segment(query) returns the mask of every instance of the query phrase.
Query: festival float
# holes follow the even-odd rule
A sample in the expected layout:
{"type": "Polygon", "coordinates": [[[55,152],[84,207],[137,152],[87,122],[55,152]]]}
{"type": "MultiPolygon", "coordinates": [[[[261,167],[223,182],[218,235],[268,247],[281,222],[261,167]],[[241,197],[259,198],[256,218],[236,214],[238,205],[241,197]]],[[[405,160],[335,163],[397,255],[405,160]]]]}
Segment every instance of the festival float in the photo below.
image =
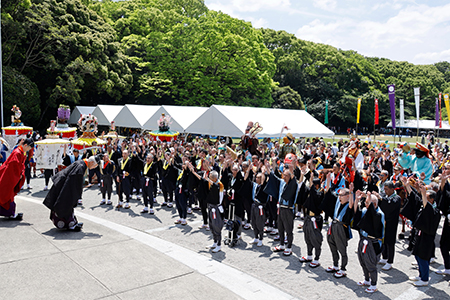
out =
{"type": "Polygon", "coordinates": [[[171,142],[176,140],[178,135],[179,135],[179,132],[170,130],[171,119],[170,116],[166,116],[163,112],[162,115],[158,121],[157,122],[158,128],[160,129],[155,131],[149,132],[151,141],[164,141],[171,142]]]}
{"type": "MultiPolygon", "coordinates": [[[[24,126],[20,119],[22,114],[18,106],[14,105],[11,110],[12,114],[11,119],[11,126],[6,127],[2,127],[3,132],[3,136],[6,141],[9,145],[14,146],[17,142],[18,138],[23,135],[32,134],[33,129],[32,127],[24,126]]],[[[12,152],[10,147],[8,153],[12,152]]]]}
{"type": "Polygon", "coordinates": [[[37,146],[34,156],[36,161],[36,165],[37,169],[54,169],[61,165],[62,165],[62,157],[64,153],[64,146],[70,142],[66,139],[59,138],[58,130],[56,124],[57,120],[52,120],[51,123],[50,128],[47,130],[49,133],[44,140],[38,141],[36,142],[37,146]]]}
{"type": "Polygon", "coordinates": [[[125,136],[121,136],[116,132],[115,125],[115,121],[112,121],[111,124],[110,130],[106,135],[102,135],[102,137],[105,141],[106,140],[109,138],[114,139],[118,138],[119,140],[119,142],[126,138],[125,136]]]}
{"type": "Polygon", "coordinates": [[[76,132],[76,127],[69,127],[68,123],[67,123],[70,117],[70,107],[62,104],[58,107],[57,113],[56,128],[49,128],[47,129],[47,133],[51,135],[57,135],[62,138],[65,139],[72,139],[77,137],[76,132]],[[53,130],[53,132],[50,131],[53,130]]]}
{"type": "Polygon", "coordinates": [[[97,119],[94,115],[90,114],[85,114],[80,117],[78,124],[79,128],[82,133],[81,137],[77,139],[72,140],[73,148],[80,150],[85,149],[83,148],[91,147],[93,142],[96,142],[98,147],[99,146],[106,144],[106,141],[96,137],[98,123],[97,119]]]}

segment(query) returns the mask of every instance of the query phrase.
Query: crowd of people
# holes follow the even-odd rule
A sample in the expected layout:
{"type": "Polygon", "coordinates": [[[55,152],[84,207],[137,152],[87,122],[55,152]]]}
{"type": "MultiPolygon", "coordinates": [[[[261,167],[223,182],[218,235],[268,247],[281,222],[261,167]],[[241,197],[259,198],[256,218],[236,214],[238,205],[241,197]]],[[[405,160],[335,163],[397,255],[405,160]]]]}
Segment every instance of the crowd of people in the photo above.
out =
{"type": "MultiPolygon", "coordinates": [[[[117,209],[130,209],[130,200],[137,199],[143,202],[142,213],[155,214],[154,205],[159,192],[163,197],[162,206],[175,207],[178,218],[176,224],[187,225],[187,215],[198,209],[204,223],[198,228],[211,231],[214,243],[208,246],[214,254],[221,251],[223,241],[234,244],[238,243],[243,229],[253,230],[252,244],[262,247],[265,234],[273,236],[280,243],[271,249],[287,256],[292,254],[294,219],[299,216],[304,222],[300,224],[307,247],[307,255],[299,259],[313,269],[319,266],[324,234],[334,263],[325,270],[338,278],[346,277],[348,260],[347,250],[348,242],[355,234],[359,237],[358,257],[365,278],[356,284],[365,287],[367,293],[377,292],[378,264],[383,264],[383,270],[387,271],[393,268],[397,238],[409,238],[409,249],[416,258],[419,274],[410,278],[416,286],[428,286],[430,261],[435,255],[435,238],[443,215],[444,219],[439,247],[446,267],[438,273],[450,276],[450,154],[447,143],[425,146],[418,143],[412,149],[407,143],[394,145],[384,142],[361,141],[354,137],[348,141],[326,142],[318,138],[297,140],[289,133],[283,138],[283,142],[266,139],[260,141],[245,134],[239,143],[219,138],[215,142],[198,137],[188,140],[168,142],[152,141],[146,135],[120,140],[107,139],[107,145],[80,151],[69,146],[61,159],[66,168],[52,177],[53,170],[44,170],[46,191],[51,178],[53,184],[43,203],[51,210],[51,218],[56,227],[80,231],[81,226],[76,219],[73,208],[82,204],[82,189],[87,169],[88,188],[97,183],[101,190],[100,205],[115,205],[117,209]],[[324,224],[328,224],[328,231],[323,231],[324,224]]],[[[5,202],[13,203],[13,195],[24,182],[21,176],[13,192],[0,203],[0,214],[12,218],[18,217],[5,202]]],[[[31,143],[27,138],[14,155],[22,164],[31,143]]],[[[7,167],[9,158],[0,169],[0,176],[7,167]]]]}

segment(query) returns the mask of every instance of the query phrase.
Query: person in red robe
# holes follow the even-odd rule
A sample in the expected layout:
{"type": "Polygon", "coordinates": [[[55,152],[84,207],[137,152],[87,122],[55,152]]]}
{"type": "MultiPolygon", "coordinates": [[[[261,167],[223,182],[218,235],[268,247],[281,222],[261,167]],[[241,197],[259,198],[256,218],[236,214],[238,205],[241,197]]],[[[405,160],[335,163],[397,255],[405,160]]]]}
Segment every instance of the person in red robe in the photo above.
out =
{"type": "Polygon", "coordinates": [[[31,138],[27,138],[15,149],[12,152],[4,164],[0,166],[0,191],[2,191],[0,194],[0,216],[6,217],[10,220],[22,220],[24,214],[20,213],[16,213],[16,203],[14,202],[14,198],[20,190],[25,180],[25,161],[27,156],[27,152],[34,148],[34,142],[31,138]]]}

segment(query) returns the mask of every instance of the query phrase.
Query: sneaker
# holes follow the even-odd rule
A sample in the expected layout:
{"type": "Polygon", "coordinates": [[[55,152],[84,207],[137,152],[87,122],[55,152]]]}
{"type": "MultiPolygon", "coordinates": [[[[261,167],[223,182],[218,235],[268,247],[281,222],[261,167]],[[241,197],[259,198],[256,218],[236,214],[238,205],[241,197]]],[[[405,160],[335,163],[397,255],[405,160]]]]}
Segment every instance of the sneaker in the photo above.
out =
{"type": "Polygon", "coordinates": [[[211,244],[213,245],[207,246],[205,247],[208,249],[213,249],[217,247],[217,244],[215,243],[211,244]]]}
{"type": "Polygon", "coordinates": [[[208,231],[210,230],[209,224],[208,226],[207,224],[205,230],[208,231]]]}
{"type": "Polygon", "coordinates": [[[280,236],[278,235],[277,235],[273,238],[275,241],[280,240],[280,236]]]}
{"type": "Polygon", "coordinates": [[[387,264],[387,260],[385,259],[380,259],[378,262],[378,264],[384,264],[382,265],[387,264]]]}
{"type": "Polygon", "coordinates": [[[309,256],[305,257],[303,257],[303,256],[299,258],[299,261],[303,263],[307,262],[311,262],[313,261],[312,257],[309,256]]]}
{"type": "Polygon", "coordinates": [[[330,273],[334,273],[340,270],[339,267],[333,266],[331,266],[327,268],[326,271],[326,272],[330,273]]]}
{"type": "Polygon", "coordinates": [[[357,282],[357,285],[360,286],[370,286],[370,282],[365,280],[357,282]]]}
{"type": "Polygon", "coordinates": [[[112,205],[112,201],[108,199],[106,203],[108,205],[112,205]]]}
{"type": "Polygon", "coordinates": [[[200,226],[199,225],[198,229],[205,229],[209,226],[206,224],[204,224],[200,226]]]}
{"type": "Polygon", "coordinates": [[[173,206],[173,205],[170,201],[167,205],[168,208],[172,208],[173,206]]]}
{"type": "Polygon", "coordinates": [[[251,225],[248,223],[246,223],[243,227],[243,229],[247,230],[251,228],[251,225]]]}
{"type": "Polygon", "coordinates": [[[153,200],[154,203],[158,203],[155,197],[153,200]]]}
{"type": "Polygon", "coordinates": [[[192,209],[190,208],[187,209],[187,214],[192,214],[192,209]]]}
{"type": "Polygon", "coordinates": [[[411,265],[415,266],[419,266],[418,265],[417,261],[413,261],[412,263],[411,261],[411,265]]]}
{"type": "Polygon", "coordinates": [[[427,281],[417,280],[419,281],[415,281],[413,284],[414,286],[419,287],[428,286],[428,281],[427,281]]]}
{"type": "Polygon", "coordinates": [[[145,207],[141,210],[141,213],[148,213],[148,209],[149,208],[145,207]]]}
{"type": "Polygon", "coordinates": [[[241,235],[237,235],[236,238],[236,240],[240,240],[242,238],[241,235]]]}
{"type": "Polygon", "coordinates": [[[432,257],[430,260],[430,264],[434,263],[438,263],[437,258],[436,257],[432,257]]]}
{"type": "Polygon", "coordinates": [[[85,187],[88,188],[89,188],[93,186],[93,184],[89,184],[85,187]]]}
{"type": "Polygon", "coordinates": [[[300,229],[304,228],[303,227],[303,224],[298,224],[297,228],[300,229]]]}
{"type": "Polygon", "coordinates": [[[196,206],[192,209],[195,210],[200,210],[200,207],[198,206],[196,206]]]}
{"type": "Polygon", "coordinates": [[[374,293],[378,291],[376,286],[369,286],[366,290],[365,288],[365,292],[370,294],[374,293]]]}
{"type": "Polygon", "coordinates": [[[278,229],[273,229],[270,233],[270,235],[278,235],[278,229]]]}
{"type": "Polygon", "coordinates": [[[413,276],[409,277],[409,280],[412,281],[418,281],[422,279],[418,276],[416,277],[414,277],[416,276],[413,276]]]}
{"type": "Polygon", "coordinates": [[[260,239],[256,245],[257,247],[261,247],[263,245],[263,241],[261,240],[260,239]]]}
{"type": "Polygon", "coordinates": [[[318,260],[314,260],[308,265],[312,268],[316,268],[320,266],[320,264],[318,260]]]}
{"type": "Polygon", "coordinates": [[[278,246],[272,247],[271,251],[272,250],[274,252],[280,252],[285,250],[285,246],[284,245],[280,245],[278,246]]]}
{"type": "Polygon", "coordinates": [[[102,201],[101,199],[100,205],[104,205],[106,202],[106,201],[104,198],[102,201]]]}
{"type": "Polygon", "coordinates": [[[123,207],[126,209],[129,209],[130,207],[129,203],[127,201],[123,207]]]}
{"type": "Polygon", "coordinates": [[[382,268],[382,270],[387,271],[391,269],[392,269],[392,265],[388,263],[386,263],[382,268]]]}
{"type": "Polygon", "coordinates": [[[221,246],[219,246],[215,247],[212,251],[213,253],[217,253],[221,251],[221,246]]]}
{"type": "Polygon", "coordinates": [[[33,188],[29,185],[27,185],[27,189],[31,189],[33,188]]]}
{"type": "Polygon", "coordinates": [[[272,227],[267,227],[265,228],[264,229],[265,234],[266,233],[270,233],[273,229],[272,227]]]}
{"type": "Polygon", "coordinates": [[[250,244],[257,244],[259,241],[260,240],[255,238],[254,240],[249,243],[250,244]]]}
{"type": "Polygon", "coordinates": [[[83,205],[82,200],[83,199],[79,199],[78,201],[78,205],[83,205]]]}
{"type": "Polygon", "coordinates": [[[154,212],[153,208],[150,208],[149,210],[149,214],[154,214],[154,212]]]}
{"type": "Polygon", "coordinates": [[[295,217],[301,217],[301,212],[297,212],[295,215],[295,217]]]}
{"type": "Polygon", "coordinates": [[[450,275],[450,269],[444,269],[436,271],[437,274],[442,275],[450,275]]]}
{"type": "Polygon", "coordinates": [[[338,271],[333,274],[335,276],[333,277],[339,278],[346,277],[347,275],[345,271],[341,270],[338,271]]]}
{"type": "Polygon", "coordinates": [[[181,224],[182,220],[181,222],[181,219],[179,219],[175,221],[174,224],[181,224]]]}
{"type": "Polygon", "coordinates": [[[167,204],[167,202],[163,201],[165,202],[161,203],[161,206],[166,206],[167,204]]]}
{"type": "Polygon", "coordinates": [[[186,224],[187,226],[187,221],[184,219],[181,220],[181,225],[185,226],[186,224]]]}
{"type": "Polygon", "coordinates": [[[117,208],[122,208],[123,207],[123,203],[121,201],[119,202],[118,203],[116,207],[117,208]]]}
{"type": "Polygon", "coordinates": [[[286,248],[283,253],[283,255],[288,256],[289,256],[293,253],[292,252],[291,248],[286,248]]]}

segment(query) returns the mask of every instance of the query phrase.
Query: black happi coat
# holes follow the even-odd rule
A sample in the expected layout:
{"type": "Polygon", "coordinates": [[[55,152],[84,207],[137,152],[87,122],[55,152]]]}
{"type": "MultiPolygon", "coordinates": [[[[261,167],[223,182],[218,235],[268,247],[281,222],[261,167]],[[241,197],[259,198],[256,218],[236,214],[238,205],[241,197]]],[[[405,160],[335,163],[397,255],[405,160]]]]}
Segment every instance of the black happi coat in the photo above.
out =
{"type": "Polygon", "coordinates": [[[69,166],[52,177],[53,185],[44,200],[43,204],[51,210],[55,212],[60,218],[70,218],[73,212],[73,208],[77,206],[78,202],[82,195],[82,191],[84,180],[84,175],[87,169],[87,166],[84,160],[80,160],[73,163],[69,166]]]}
{"type": "Polygon", "coordinates": [[[385,215],[385,234],[384,243],[391,244],[395,243],[399,216],[401,204],[401,198],[397,195],[390,197],[390,198],[386,196],[382,198],[378,205],[385,215]]]}
{"type": "MultiPolygon", "coordinates": [[[[437,199],[438,203],[438,208],[441,210],[445,217],[442,233],[440,241],[440,245],[441,247],[450,246],[450,227],[448,215],[450,214],[450,193],[447,189],[443,192],[439,191],[437,199]]],[[[448,185],[445,187],[448,188],[448,185]]]]}

